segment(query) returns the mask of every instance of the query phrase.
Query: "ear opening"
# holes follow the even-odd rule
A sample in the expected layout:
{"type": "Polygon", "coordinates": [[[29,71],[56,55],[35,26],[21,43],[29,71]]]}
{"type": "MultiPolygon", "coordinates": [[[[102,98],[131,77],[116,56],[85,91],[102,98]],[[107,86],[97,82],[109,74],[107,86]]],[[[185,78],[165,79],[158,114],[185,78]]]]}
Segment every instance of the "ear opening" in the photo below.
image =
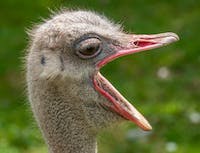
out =
{"type": "Polygon", "coordinates": [[[43,71],[42,72],[40,75],[40,78],[51,80],[53,80],[57,78],[58,77],[62,76],[62,72],[64,71],[64,62],[60,55],[58,53],[50,51],[47,52],[49,53],[45,53],[48,51],[43,51],[43,53],[40,60],[40,63],[42,66],[43,71]]]}

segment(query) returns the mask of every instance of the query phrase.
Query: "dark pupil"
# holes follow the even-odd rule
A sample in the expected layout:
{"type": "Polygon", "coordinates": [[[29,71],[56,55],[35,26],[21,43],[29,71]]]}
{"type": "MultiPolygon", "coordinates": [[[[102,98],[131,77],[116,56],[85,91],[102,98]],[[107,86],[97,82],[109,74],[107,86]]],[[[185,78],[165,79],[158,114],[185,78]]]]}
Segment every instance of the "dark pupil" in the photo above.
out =
{"type": "Polygon", "coordinates": [[[87,56],[92,55],[98,51],[99,47],[99,45],[98,44],[95,44],[88,46],[80,51],[82,54],[87,56]]]}

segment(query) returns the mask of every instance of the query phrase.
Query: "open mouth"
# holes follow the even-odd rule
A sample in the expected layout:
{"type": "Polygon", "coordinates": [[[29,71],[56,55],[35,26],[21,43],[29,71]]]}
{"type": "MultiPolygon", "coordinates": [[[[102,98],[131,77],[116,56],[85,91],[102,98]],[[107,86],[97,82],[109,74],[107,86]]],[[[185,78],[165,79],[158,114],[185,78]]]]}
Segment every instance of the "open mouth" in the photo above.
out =
{"type": "MultiPolygon", "coordinates": [[[[131,121],[138,125],[138,126],[144,130],[151,130],[152,128],[151,126],[141,113],[130,103],[120,94],[106,78],[102,76],[100,72],[98,71],[94,76],[93,81],[94,87],[96,91],[97,91],[106,98],[107,98],[110,103],[104,103],[104,105],[110,109],[126,119],[131,121]]],[[[172,33],[161,33],[163,34],[147,35],[130,35],[130,41],[126,47],[124,47],[125,49],[118,50],[114,54],[107,57],[102,60],[97,64],[97,68],[98,70],[105,65],[115,59],[119,57],[139,52],[161,47],[176,41],[180,39],[178,37],[176,34],[172,33]]]]}

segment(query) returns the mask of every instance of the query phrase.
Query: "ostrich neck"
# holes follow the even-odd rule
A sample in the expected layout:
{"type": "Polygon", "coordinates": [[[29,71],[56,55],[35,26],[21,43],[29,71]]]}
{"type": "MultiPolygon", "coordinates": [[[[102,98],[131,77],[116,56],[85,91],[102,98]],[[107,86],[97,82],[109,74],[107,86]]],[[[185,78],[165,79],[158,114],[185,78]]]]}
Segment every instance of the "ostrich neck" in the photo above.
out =
{"type": "Polygon", "coordinates": [[[43,88],[43,91],[40,89],[38,93],[37,84],[35,89],[33,86],[31,100],[32,98],[31,102],[34,114],[37,121],[47,144],[49,149],[49,153],[97,153],[97,149],[96,134],[92,129],[90,125],[89,125],[84,117],[80,101],[72,97],[66,95],[67,91],[62,89],[60,90],[53,86],[50,86],[46,88],[43,88]]]}
{"type": "Polygon", "coordinates": [[[58,129],[55,132],[57,133],[53,136],[49,137],[45,137],[47,143],[49,148],[49,152],[52,153],[97,153],[97,149],[96,136],[90,134],[86,132],[83,128],[76,126],[76,123],[75,123],[71,125],[71,128],[69,125],[68,129],[64,130],[62,128],[58,129]]]}
{"type": "Polygon", "coordinates": [[[50,153],[97,153],[96,144],[96,138],[95,137],[88,134],[85,134],[85,130],[84,132],[81,128],[75,128],[77,129],[72,131],[68,129],[71,132],[67,132],[67,133],[57,130],[57,133],[63,134],[63,136],[59,136],[59,139],[57,136],[51,137],[53,138],[48,138],[47,143],[48,144],[50,153]]]}

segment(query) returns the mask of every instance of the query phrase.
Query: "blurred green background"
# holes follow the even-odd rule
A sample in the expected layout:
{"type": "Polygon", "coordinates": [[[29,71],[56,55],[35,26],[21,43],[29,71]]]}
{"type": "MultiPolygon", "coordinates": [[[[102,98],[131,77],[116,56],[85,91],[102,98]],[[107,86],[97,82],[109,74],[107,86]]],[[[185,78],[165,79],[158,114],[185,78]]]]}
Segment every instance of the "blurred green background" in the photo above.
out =
{"type": "Polygon", "coordinates": [[[123,23],[125,30],[137,33],[157,33],[169,31],[173,31],[179,35],[181,39],[179,42],[163,48],[148,52],[141,53],[121,58],[111,63],[101,71],[127,99],[133,102],[136,107],[143,112],[153,126],[153,131],[148,133],[140,131],[133,123],[126,123],[107,131],[103,131],[99,136],[99,153],[199,153],[200,151],[200,59],[200,0],[170,0],[166,1],[162,0],[101,0],[36,0],[32,1],[24,0],[1,0],[0,3],[0,153],[45,153],[47,150],[30,110],[25,90],[25,81],[22,58],[24,55],[28,40],[25,30],[35,23],[41,22],[42,18],[48,17],[50,13],[49,9],[57,10],[60,6],[70,8],[81,8],[94,10],[104,14],[110,18],[117,22],[123,23]]]}

